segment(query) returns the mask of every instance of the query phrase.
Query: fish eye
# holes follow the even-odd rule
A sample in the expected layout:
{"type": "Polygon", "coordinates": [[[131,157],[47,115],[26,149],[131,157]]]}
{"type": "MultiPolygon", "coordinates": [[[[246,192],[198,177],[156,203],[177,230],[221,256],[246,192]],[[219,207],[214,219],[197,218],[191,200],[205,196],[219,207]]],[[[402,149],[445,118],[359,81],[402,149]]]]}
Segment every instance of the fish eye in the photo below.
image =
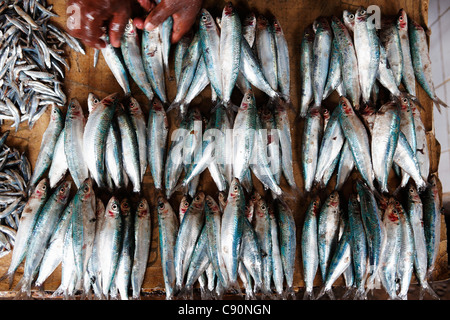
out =
{"type": "Polygon", "coordinates": [[[396,201],[395,204],[397,206],[401,205],[400,204],[399,201],[396,201]]]}
{"type": "Polygon", "coordinates": [[[65,188],[61,188],[60,193],[64,193],[65,192],[65,188]]]}
{"type": "Polygon", "coordinates": [[[203,15],[202,18],[203,21],[207,21],[207,19],[206,15],[203,15]]]}
{"type": "Polygon", "coordinates": [[[187,207],[189,204],[188,202],[185,202],[184,205],[185,206],[187,207]]]}
{"type": "MultiPolygon", "coordinates": [[[[160,210],[161,209],[164,208],[164,203],[161,202],[159,205],[160,210]]],[[[141,203],[140,207],[142,205],[141,203]]]]}
{"type": "Polygon", "coordinates": [[[399,19],[401,21],[403,21],[403,16],[400,16],[399,19]]]}
{"type": "Polygon", "coordinates": [[[83,189],[83,190],[86,194],[90,189],[89,186],[85,186],[83,189]]]}
{"type": "Polygon", "coordinates": [[[117,208],[117,206],[114,202],[114,204],[112,204],[111,208],[114,210],[118,209],[117,208]]]}
{"type": "Polygon", "coordinates": [[[266,210],[266,206],[264,205],[262,205],[261,208],[262,210],[266,210]]]}
{"type": "Polygon", "coordinates": [[[234,191],[238,191],[238,187],[236,185],[233,189],[234,191]]]}
{"type": "Polygon", "coordinates": [[[46,189],[46,185],[43,185],[42,188],[42,190],[45,190],[46,189]]]}
{"type": "Polygon", "coordinates": [[[349,17],[349,19],[353,20],[354,18],[354,14],[351,14],[347,17],[349,17]]]}
{"type": "Polygon", "coordinates": [[[200,201],[200,197],[198,195],[195,199],[196,201],[200,201]]]}
{"type": "Polygon", "coordinates": [[[330,196],[330,199],[334,199],[335,197],[332,193],[330,196]]]}
{"type": "Polygon", "coordinates": [[[361,10],[360,12],[363,16],[366,12],[365,10],[361,10]]]}
{"type": "Polygon", "coordinates": [[[93,101],[95,104],[99,103],[99,100],[98,99],[94,99],[93,101]]]}

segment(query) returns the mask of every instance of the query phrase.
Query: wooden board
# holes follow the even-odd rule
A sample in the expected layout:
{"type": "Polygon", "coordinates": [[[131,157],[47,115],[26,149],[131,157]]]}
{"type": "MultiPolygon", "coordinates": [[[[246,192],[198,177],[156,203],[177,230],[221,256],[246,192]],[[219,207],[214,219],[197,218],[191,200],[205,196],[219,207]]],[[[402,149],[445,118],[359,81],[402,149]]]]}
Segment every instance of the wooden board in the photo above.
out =
{"type": "MultiPolygon", "coordinates": [[[[294,110],[290,113],[291,129],[293,140],[294,173],[298,187],[303,191],[303,181],[301,171],[301,138],[304,122],[296,118],[299,106],[300,80],[299,70],[300,58],[300,42],[304,28],[320,16],[341,16],[344,9],[354,10],[359,6],[379,5],[382,15],[394,15],[403,7],[409,16],[423,25],[427,25],[428,7],[428,0],[415,1],[409,0],[358,0],[336,1],[321,0],[295,1],[251,0],[234,2],[242,18],[249,10],[268,15],[272,14],[277,17],[284,31],[289,46],[291,69],[291,94],[294,110]]],[[[87,114],[87,93],[92,92],[102,97],[115,92],[122,92],[101,55],[97,67],[93,68],[93,48],[86,48],[86,56],[71,52],[70,57],[71,70],[67,72],[65,83],[65,91],[69,99],[78,98],[87,114]]],[[[46,128],[49,120],[49,112],[46,112],[31,131],[23,124],[17,133],[12,132],[7,141],[8,144],[26,152],[33,167],[39,150],[42,134],[46,128]]],[[[153,208],[153,222],[151,252],[148,263],[148,267],[143,286],[145,291],[162,290],[164,285],[160,260],[156,212],[153,208]]],[[[431,172],[437,172],[439,162],[440,146],[434,135],[433,116],[433,106],[431,101],[419,85],[417,84],[418,97],[424,107],[420,112],[428,134],[428,141],[431,153],[431,172]]],[[[297,226],[297,259],[294,282],[296,289],[304,286],[299,242],[304,213],[312,196],[300,193],[288,201],[294,213],[297,226]]],[[[441,242],[439,255],[433,280],[448,279],[447,263],[446,230],[444,218],[442,219],[441,242]]],[[[208,86],[202,94],[193,101],[192,106],[198,106],[204,115],[208,116],[211,107],[210,90],[208,86]]],[[[148,169],[144,179],[143,193],[154,209],[155,197],[151,176],[148,169]]],[[[217,196],[217,190],[207,171],[202,176],[199,188],[212,195],[217,196]]],[[[203,5],[215,16],[219,16],[225,3],[221,1],[205,0],[203,5]]],[[[45,284],[45,290],[53,291],[59,286],[61,270],[59,266],[45,284]]],[[[61,16],[54,21],[65,27],[66,11],[65,2],[54,1],[54,10],[61,16]]],[[[148,115],[148,101],[136,85],[131,81],[133,94],[138,100],[146,115],[148,115]]],[[[176,95],[175,81],[167,81],[168,96],[171,101],[176,95]]],[[[338,95],[333,94],[323,105],[331,110],[337,105],[338,95]]],[[[7,270],[10,260],[10,254],[0,259],[0,275],[7,270]]],[[[335,175],[327,189],[319,193],[323,201],[328,196],[335,184],[335,175]]],[[[170,201],[174,209],[178,210],[181,194],[176,194],[170,201]]],[[[231,100],[239,106],[242,95],[236,89],[231,100]]],[[[257,105],[263,105],[267,99],[264,95],[256,91],[257,105]]],[[[346,200],[352,188],[352,180],[343,192],[343,196],[346,200]]],[[[14,281],[14,285],[20,280],[23,270],[20,266],[14,281]]],[[[0,282],[0,291],[8,291],[7,282],[0,282]]],[[[174,122],[174,114],[169,114],[171,130],[175,129],[174,122]]],[[[255,187],[260,193],[264,193],[261,184],[255,180],[255,187]]],[[[319,272],[314,283],[318,286],[322,283],[319,272]]],[[[281,186],[285,191],[289,189],[284,179],[281,186]]],[[[102,199],[106,202],[110,195],[101,194],[102,199]]],[[[8,126],[4,125],[2,131],[7,130],[8,126]]],[[[355,179],[358,174],[354,174],[350,179],[355,179]]],[[[342,278],[335,284],[342,284],[342,278]]]]}

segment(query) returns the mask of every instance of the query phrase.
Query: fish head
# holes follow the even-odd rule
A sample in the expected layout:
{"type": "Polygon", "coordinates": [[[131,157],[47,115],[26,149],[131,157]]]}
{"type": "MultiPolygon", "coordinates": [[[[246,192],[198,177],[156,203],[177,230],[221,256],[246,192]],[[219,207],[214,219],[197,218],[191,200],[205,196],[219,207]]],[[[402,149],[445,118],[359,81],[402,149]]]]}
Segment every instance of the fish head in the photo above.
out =
{"type": "Polygon", "coordinates": [[[203,191],[199,191],[194,197],[192,201],[191,206],[192,206],[197,209],[202,209],[204,208],[205,200],[205,194],[203,191]]]}
{"type": "Polygon", "coordinates": [[[60,121],[62,118],[62,113],[60,109],[54,104],[51,105],[51,110],[50,121],[60,121]]]}
{"type": "Polygon", "coordinates": [[[322,17],[319,17],[315,20],[314,21],[312,25],[313,27],[314,32],[317,34],[323,32],[330,32],[331,30],[330,24],[329,23],[326,17],[320,16],[322,17]]]}
{"type": "Polygon", "coordinates": [[[231,183],[228,195],[227,202],[227,204],[230,200],[235,201],[239,199],[243,196],[243,190],[240,182],[237,178],[233,178],[232,182],[231,183]]]}
{"type": "Polygon", "coordinates": [[[250,199],[250,202],[255,203],[256,203],[262,198],[259,192],[255,190],[252,195],[250,199]]]}
{"type": "Polygon", "coordinates": [[[418,23],[414,20],[410,18],[408,21],[408,28],[419,31],[424,31],[424,28],[418,23]]]}
{"type": "Polygon", "coordinates": [[[417,190],[413,184],[409,183],[407,188],[408,192],[408,198],[412,201],[418,203],[422,202],[421,201],[421,199],[417,190]]]}
{"type": "Polygon", "coordinates": [[[329,195],[328,200],[328,204],[333,207],[339,207],[339,202],[340,204],[339,197],[339,193],[336,191],[334,191],[329,195]]]}
{"type": "Polygon", "coordinates": [[[356,10],[355,17],[355,23],[361,22],[365,22],[367,19],[367,12],[365,8],[361,6],[356,10]]]}
{"type": "Polygon", "coordinates": [[[314,107],[314,106],[309,109],[309,113],[310,117],[319,117],[321,116],[321,112],[320,111],[321,107],[314,107]]]}
{"type": "Polygon", "coordinates": [[[330,113],[328,109],[326,108],[324,108],[322,112],[322,116],[324,120],[325,121],[326,121],[330,119],[330,113]]]}
{"type": "Polygon", "coordinates": [[[432,174],[429,179],[429,188],[431,188],[433,195],[435,198],[439,196],[438,193],[438,179],[436,175],[437,174],[432,174]]]}
{"type": "Polygon", "coordinates": [[[46,199],[49,191],[49,182],[48,178],[44,178],[39,181],[34,190],[32,196],[31,194],[30,198],[39,199],[46,199]]]}
{"type": "Polygon", "coordinates": [[[137,35],[137,29],[135,25],[134,24],[132,19],[129,19],[126,25],[125,24],[124,32],[124,36],[129,37],[136,37],[137,35]]]}
{"type": "Polygon", "coordinates": [[[67,116],[71,118],[72,119],[77,119],[81,118],[84,119],[84,114],[81,106],[79,102],[76,98],[72,98],[69,104],[68,108],[68,112],[67,116]]]}
{"type": "Polygon", "coordinates": [[[66,202],[69,196],[70,191],[71,187],[71,182],[69,181],[63,181],[60,185],[55,192],[57,192],[57,198],[59,202],[66,202]]]}
{"type": "Polygon", "coordinates": [[[96,198],[96,207],[95,205],[96,211],[96,215],[97,217],[104,214],[105,210],[105,207],[103,202],[100,198],[96,198]]]}
{"type": "Polygon", "coordinates": [[[134,97],[130,96],[127,102],[127,105],[130,111],[133,115],[142,115],[142,111],[139,102],[134,97]]]}
{"type": "Polygon", "coordinates": [[[352,28],[354,27],[355,19],[355,14],[347,10],[344,10],[343,13],[343,20],[346,25],[348,28],[352,28]]]}
{"type": "Polygon", "coordinates": [[[224,7],[223,12],[223,16],[231,16],[235,14],[236,14],[236,12],[232,3],[233,2],[227,2],[225,6],[224,7]]]}
{"type": "Polygon", "coordinates": [[[192,109],[191,114],[191,120],[194,121],[202,121],[202,115],[200,111],[197,107],[196,107],[192,109]]]}
{"type": "Polygon", "coordinates": [[[186,195],[184,195],[180,203],[179,209],[180,215],[184,215],[189,207],[190,204],[188,200],[188,196],[186,195]]]}
{"type": "Polygon", "coordinates": [[[273,25],[273,26],[275,33],[282,35],[283,33],[283,31],[280,24],[278,19],[274,18],[273,25]]]}
{"type": "Polygon", "coordinates": [[[260,111],[261,116],[261,120],[264,122],[269,122],[271,121],[273,117],[272,113],[269,108],[263,108],[261,112],[260,111]]]}
{"type": "Polygon", "coordinates": [[[113,93],[102,99],[100,103],[106,108],[111,107],[117,103],[119,99],[119,93],[113,93]]]}
{"type": "Polygon", "coordinates": [[[91,92],[88,95],[88,111],[91,112],[100,104],[100,100],[98,96],[91,92]]]}
{"type": "Polygon", "coordinates": [[[125,198],[121,200],[120,205],[120,211],[122,215],[123,216],[125,217],[130,215],[131,211],[129,200],[128,198],[125,198]]]}
{"type": "Polygon", "coordinates": [[[115,218],[119,217],[120,209],[120,203],[118,199],[114,196],[112,196],[108,202],[105,212],[105,215],[106,217],[115,218]]]}
{"type": "Polygon", "coordinates": [[[243,26],[256,26],[256,16],[254,12],[250,12],[245,18],[244,21],[243,26]]]}
{"type": "Polygon", "coordinates": [[[411,110],[411,105],[410,101],[406,95],[407,94],[402,93],[402,94],[399,100],[401,109],[402,111],[406,111],[411,110]]]}
{"type": "Polygon", "coordinates": [[[316,196],[312,199],[311,204],[311,213],[315,216],[317,216],[319,214],[320,208],[320,200],[319,196],[316,196]]]}
{"type": "Polygon", "coordinates": [[[254,205],[246,205],[244,209],[245,212],[245,216],[250,222],[253,216],[254,210],[255,210],[254,205]]]}
{"type": "Polygon", "coordinates": [[[353,208],[353,212],[360,212],[360,205],[359,203],[357,194],[353,193],[349,196],[349,208],[351,207],[353,208]]]}
{"type": "Polygon", "coordinates": [[[212,214],[219,212],[220,212],[220,209],[216,201],[209,195],[207,195],[205,201],[207,207],[209,208],[209,212],[212,214]]]}
{"type": "Polygon", "coordinates": [[[353,115],[354,113],[353,107],[352,106],[350,102],[346,97],[342,96],[341,95],[339,102],[340,107],[341,107],[343,112],[347,115],[353,115]]]}
{"type": "Polygon", "coordinates": [[[223,209],[224,208],[225,208],[227,200],[226,197],[227,197],[225,193],[221,191],[222,192],[219,192],[218,198],[219,202],[223,209]]]}
{"type": "Polygon", "coordinates": [[[398,14],[396,23],[398,30],[401,30],[406,31],[408,27],[408,20],[406,11],[404,9],[400,9],[398,14]]]}
{"type": "Polygon", "coordinates": [[[259,14],[256,19],[256,28],[259,30],[263,30],[268,28],[269,23],[267,18],[261,14],[259,14]]]}
{"type": "Polygon", "coordinates": [[[166,215],[170,211],[170,206],[167,200],[164,196],[161,195],[157,197],[156,201],[158,214],[162,215],[166,215]]]}
{"type": "Polygon", "coordinates": [[[209,11],[204,8],[203,8],[200,13],[200,28],[209,29],[217,29],[217,26],[212,16],[209,11]]]}
{"type": "Polygon", "coordinates": [[[315,35],[312,24],[309,24],[305,29],[303,34],[303,38],[307,41],[311,43],[314,41],[315,35]]]}
{"type": "Polygon", "coordinates": [[[269,208],[265,200],[263,199],[259,199],[256,204],[255,208],[256,216],[259,218],[267,217],[269,213],[269,208]]]}
{"type": "Polygon", "coordinates": [[[81,197],[82,201],[89,201],[95,196],[93,188],[93,183],[92,178],[88,177],[82,183],[78,191],[81,193],[81,197]]]}
{"type": "Polygon", "coordinates": [[[247,90],[241,102],[240,109],[241,110],[247,110],[249,107],[250,106],[254,104],[254,100],[255,100],[253,92],[254,91],[250,89],[248,90],[247,90]]]}
{"type": "Polygon", "coordinates": [[[386,221],[390,221],[394,223],[398,223],[399,219],[399,214],[397,209],[396,208],[396,204],[397,200],[395,198],[391,197],[390,199],[389,197],[388,205],[385,211],[384,216],[384,220],[386,221]]]}
{"type": "Polygon", "coordinates": [[[145,198],[141,198],[138,204],[136,213],[138,218],[146,217],[150,214],[148,202],[145,198]]]}

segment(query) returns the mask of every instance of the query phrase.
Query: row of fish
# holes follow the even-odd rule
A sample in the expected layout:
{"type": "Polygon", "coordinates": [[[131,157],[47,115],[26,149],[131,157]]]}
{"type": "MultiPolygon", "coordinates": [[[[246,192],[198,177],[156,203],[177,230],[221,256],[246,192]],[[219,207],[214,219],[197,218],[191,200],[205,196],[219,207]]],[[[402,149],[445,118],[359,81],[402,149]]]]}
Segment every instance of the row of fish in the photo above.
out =
{"type": "Polygon", "coordinates": [[[234,178],[227,196],[225,192],[219,192],[218,201],[203,192],[198,192],[192,200],[185,196],[180,203],[178,215],[164,196],[157,197],[157,207],[161,258],[167,299],[179,298],[184,299],[193,299],[193,287],[199,282],[202,299],[219,299],[228,291],[243,294],[238,280],[243,284],[246,299],[255,299],[257,293],[265,297],[285,299],[294,295],[293,280],[295,265],[296,239],[296,228],[292,211],[283,201],[275,200],[273,204],[268,202],[257,192],[253,192],[248,201],[239,180],[234,178]]]}
{"type": "Polygon", "coordinates": [[[2,257],[10,253],[16,242],[17,231],[23,211],[29,195],[28,185],[31,175],[31,166],[27,157],[14,148],[9,146],[6,141],[11,131],[5,131],[0,137],[0,220],[0,256],[2,257]]]}
{"type": "Polygon", "coordinates": [[[65,105],[67,99],[63,89],[64,70],[71,67],[64,56],[66,52],[63,46],[67,45],[75,51],[85,55],[84,50],[78,39],[74,38],[65,31],[48,20],[57,16],[52,10],[52,5],[48,5],[45,0],[25,0],[15,1],[1,1],[0,9],[0,122],[9,121],[14,122],[11,126],[18,130],[20,123],[27,122],[30,129],[51,104],[65,105]]]}
{"type": "Polygon", "coordinates": [[[304,299],[320,298],[326,293],[330,299],[335,299],[332,287],[338,278],[343,276],[347,290],[344,298],[365,299],[370,291],[382,287],[391,299],[406,299],[414,274],[420,288],[420,300],[427,292],[433,299],[440,299],[429,285],[439,252],[441,208],[436,178],[433,174],[430,178],[430,185],[420,197],[413,184],[409,184],[403,196],[404,200],[391,196],[379,198],[361,180],[356,182],[356,192],[351,194],[347,204],[337,191],[333,191],[322,204],[319,195],[313,198],[306,212],[301,238],[302,265],[306,289],[304,299]],[[314,279],[319,272],[322,280],[322,287],[316,298],[314,294],[314,279]]]}
{"type": "Polygon", "coordinates": [[[65,116],[57,105],[52,106],[49,123],[42,137],[40,149],[31,180],[32,187],[44,176],[48,177],[51,189],[55,186],[69,173],[78,189],[85,178],[92,177],[98,187],[110,190],[126,189],[131,183],[134,192],[140,192],[143,178],[147,165],[146,122],[138,102],[130,96],[120,100],[118,94],[112,94],[101,100],[91,93],[88,99],[88,115],[85,114],[79,100],[73,99],[69,102],[65,116]]]}
{"type": "Polygon", "coordinates": [[[333,15],[330,23],[328,18],[324,17],[317,18],[314,23],[305,29],[301,45],[301,79],[300,116],[305,117],[310,106],[320,107],[322,103],[332,92],[337,91],[340,96],[346,96],[357,110],[362,109],[367,105],[377,103],[379,88],[384,87],[393,97],[400,99],[407,93],[412,98],[416,98],[416,80],[438,107],[447,106],[436,94],[432,78],[428,44],[425,29],[408,16],[405,10],[401,9],[395,18],[382,16],[379,31],[371,16],[364,7],[359,7],[355,13],[344,10],[342,20],[333,15]]]}
{"type": "Polygon", "coordinates": [[[141,36],[131,20],[127,25],[122,41],[121,50],[115,50],[111,45],[102,50],[103,56],[113,74],[125,93],[130,93],[128,74],[151,102],[156,94],[165,107],[170,105],[167,111],[177,109],[183,120],[186,116],[188,107],[194,98],[202,92],[207,85],[211,86],[213,104],[220,104],[226,107],[233,106],[231,95],[235,87],[239,88],[243,94],[254,86],[269,96],[272,101],[282,101],[290,104],[290,79],[288,46],[279,22],[275,19],[271,21],[262,15],[256,17],[254,13],[249,14],[242,22],[231,2],[225,5],[221,17],[217,17],[217,22],[205,8],[201,10],[198,30],[193,30],[183,37],[174,49],[174,67],[177,90],[175,99],[169,103],[166,93],[165,80],[167,76],[168,64],[167,57],[170,51],[165,44],[169,33],[165,30],[171,24],[167,21],[153,31],[143,31],[141,36]]]}
{"type": "Polygon", "coordinates": [[[32,285],[42,291],[45,282],[58,266],[61,266],[61,283],[52,296],[62,296],[66,299],[72,298],[81,290],[83,297],[90,298],[92,294],[97,299],[129,299],[130,295],[134,299],[139,299],[150,250],[151,230],[151,216],[149,206],[145,198],[141,198],[134,202],[126,197],[111,196],[106,205],[96,196],[91,178],[86,178],[71,199],[70,194],[72,183],[68,180],[63,181],[52,189],[47,178],[42,178],[33,190],[22,214],[10,265],[2,280],[8,278],[11,287],[14,275],[23,261],[24,272],[16,287],[18,291],[16,299],[31,298],[32,285]]]}

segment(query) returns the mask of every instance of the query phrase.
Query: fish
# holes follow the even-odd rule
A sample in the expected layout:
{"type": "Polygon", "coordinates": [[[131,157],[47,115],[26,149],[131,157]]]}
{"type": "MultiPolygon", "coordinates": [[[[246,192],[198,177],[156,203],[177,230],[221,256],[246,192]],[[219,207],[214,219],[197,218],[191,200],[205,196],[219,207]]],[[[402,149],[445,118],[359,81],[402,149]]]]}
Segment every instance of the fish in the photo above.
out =
{"type": "Polygon", "coordinates": [[[49,182],[47,178],[43,178],[38,183],[29,197],[20,217],[18,231],[17,229],[16,239],[10,262],[8,269],[0,279],[3,280],[7,278],[9,279],[9,286],[11,287],[14,275],[17,269],[27,255],[28,247],[33,236],[33,230],[39,218],[40,213],[45,204],[50,193],[49,182]]]}
{"type": "Polygon", "coordinates": [[[160,248],[161,252],[161,263],[163,271],[165,290],[165,300],[173,300],[176,281],[175,262],[175,246],[179,228],[179,222],[175,212],[166,199],[162,196],[158,196],[157,201],[158,224],[160,248]]]}
{"type": "Polygon", "coordinates": [[[129,78],[129,73],[125,62],[120,49],[112,46],[109,41],[109,37],[107,35],[105,40],[106,46],[100,50],[104,59],[110,70],[114,76],[117,82],[122,89],[125,94],[131,93],[131,90],[129,78]]]}
{"type": "Polygon", "coordinates": [[[356,300],[366,299],[365,284],[367,273],[368,249],[369,251],[368,244],[366,240],[366,232],[363,224],[361,207],[356,194],[352,194],[348,201],[348,218],[351,235],[351,241],[352,261],[354,270],[356,290],[354,298],[356,300]]]}
{"type": "Polygon", "coordinates": [[[338,107],[340,110],[339,117],[339,121],[345,137],[349,143],[349,146],[352,152],[356,167],[366,183],[367,183],[371,190],[375,189],[373,184],[374,174],[371,156],[370,148],[369,136],[364,125],[355,112],[349,100],[342,96],[338,107]]]}
{"type": "Polygon", "coordinates": [[[252,156],[253,149],[255,141],[255,134],[254,130],[256,126],[256,121],[257,113],[255,97],[252,90],[246,93],[243,98],[234,122],[233,131],[233,152],[232,156],[233,170],[233,176],[240,180],[239,181],[243,180],[244,175],[249,166],[252,156]]]}
{"type": "Polygon", "coordinates": [[[39,212],[39,216],[35,223],[33,230],[33,234],[29,241],[25,259],[24,272],[22,277],[16,287],[20,288],[17,297],[26,296],[30,296],[31,284],[34,275],[37,271],[44,254],[47,245],[63,211],[68,200],[71,186],[71,182],[66,180],[61,183],[48,197],[44,205],[39,212]]]}
{"type": "Polygon", "coordinates": [[[56,143],[59,136],[64,126],[63,116],[61,110],[55,105],[53,105],[50,116],[50,120],[47,127],[42,136],[41,144],[34,168],[30,183],[33,187],[43,176],[51,164],[56,143]]]}
{"type": "Polygon", "coordinates": [[[361,94],[361,91],[359,83],[359,79],[358,62],[352,38],[347,28],[341,20],[333,15],[331,25],[333,32],[339,50],[342,66],[342,77],[345,91],[349,100],[357,111],[359,110],[361,94]]]}
{"type": "Polygon", "coordinates": [[[275,18],[273,22],[274,35],[276,48],[277,66],[277,75],[278,87],[280,92],[283,98],[287,104],[291,104],[290,91],[290,70],[289,49],[284,33],[280,24],[279,20],[275,18]]]}
{"type": "Polygon", "coordinates": [[[83,155],[83,136],[86,123],[86,119],[80,104],[74,97],[70,102],[68,107],[68,111],[66,115],[64,126],[64,150],[67,161],[67,165],[71,176],[77,188],[80,188],[81,184],[89,177],[89,169],[83,155]]]}
{"type": "Polygon", "coordinates": [[[220,56],[220,31],[210,12],[203,8],[202,10],[201,8],[199,30],[202,55],[206,68],[207,76],[211,84],[212,89],[218,96],[219,100],[223,100],[222,81],[222,72],[220,56]]]}
{"type": "Polygon", "coordinates": [[[101,102],[97,108],[93,109],[88,118],[85,127],[83,137],[83,147],[84,157],[88,167],[91,176],[99,187],[103,187],[104,183],[103,179],[105,170],[104,160],[105,156],[104,147],[107,135],[107,129],[110,125],[115,113],[118,102],[118,94],[114,93],[102,99],[101,102]]]}
{"type": "Polygon", "coordinates": [[[442,207],[437,185],[438,179],[436,175],[432,174],[428,180],[429,184],[422,195],[423,211],[423,226],[425,235],[427,252],[427,277],[430,278],[434,270],[439,250],[441,223],[441,209],[442,207]]]}
{"type": "Polygon", "coordinates": [[[228,276],[228,286],[232,288],[237,286],[238,266],[238,262],[245,217],[245,196],[241,184],[237,178],[233,178],[228,192],[227,203],[222,216],[221,229],[221,245],[220,250],[224,261],[228,276]]]}
{"type": "Polygon", "coordinates": [[[317,166],[317,162],[319,154],[320,144],[323,132],[323,119],[319,109],[317,107],[313,107],[308,110],[308,114],[306,120],[303,133],[302,148],[302,169],[305,186],[304,187],[306,192],[310,192],[312,188],[317,166]]]}
{"type": "Polygon", "coordinates": [[[167,147],[167,142],[169,127],[168,119],[161,101],[160,102],[156,97],[151,104],[147,125],[147,155],[148,165],[150,169],[150,172],[153,178],[153,182],[156,189],[162,190],[163,186],[163,179],[165,154],[167,147]]]}
{"type": "Polygon", "coordinates": [[[408,28],[408,19],[406,11],[404,9],[400,9],[397,15],[396,25],[399,35],[401,48],[402,48],[403,65],[402,74],[402,82],[406,88],[407,92],[413,96],[416,96],[416,89],[415,84],[416,80],[415,76],[410,43],[408,28]]]}
{"type": "Polygon", "coordinates": [[[255,42],[256,34],[256,17],[255,12],[251,12],[246,15],[242,24],[242,35],[246,40],[250,46],[251,47],[253,47],[255,42]]]}
{"type": "Polygon", "coordinates": [[[105,143],[105,166],[108,177],[109,175],[117,188],[125,187],[125,173],[123,165],[122,148],[122,143],[120,135],[120,130],[116,119],[113,119],[109,127],[105,143]]]}
{"type": "Polygon", "coordinates": [[[322,137],[317,161],[317,166],[314,178],[315,183],[320,183],[324,175],[326,170],[330,167],[335,159],[339,157],[343,146],[345,142],[345,137],[340,125],[339,118],[339,108],[335,108],[331,114],[330,119],[327,124],[322,137]]]}
{"type": "MultiPolygon", "coordinates": [[[[137,29],[130,18],[125,27],[124,33],[122,37],[120,47],[125,64],[129,73],[134,81],[149,100],[150,101],[154,98],[154,93],[151,85],[147,77],[144,66],[144,61],[143,57],[145,53],[141,53],[141,46],[139,37],[137,31],[137,29]]],[[[149,43],[143,39],[145,39],[145,30],[141,45],[146,45],[149,43]]]]}
{"type": "Polygon", "coordinates": [[[73,243],[74,259],[76,274],[79,281],[82,281],[87,269],[88,262],[92,254],[94,242],[96,222],[96,215],[95,208],[96,202],[92,179],[88,177],[83,181],[74,197],[72,204],[72,214],[71,218],[73,243]]]}
{"type": "Polygon", "coordinates": [[[315,34],[311,24],[307,27],[306,27],[303,33],[303,37],[301,42],[300,65],[301,86],[300,117],[306,117],[307,112],[310,104],[313,100],[312,74],[314,57],[313,44],[314,44],[315,34]]]}
{"type": "Polygon", "coordinates": [[[279,229],[280,245],[281,259],[283,267],[283,270],[286,282],[286,296],[294,297],[294,292],[293,285],[295,264],[296,240],[296,226],[294,217],[291,208],[283,201],[277,199],[275,203],[275,208],[278,220],[279,229]]]}
{"type": "Polygon", "coordinates": [[[363,103],[366,103],[370,101],[371,93],[375,83],[376,77],[380,62],[380,41],[377,34],[377,31],[374,24],[368,21],[369,15],[364,7],[359,7],[356,11],[354,29],[354,46],[358,62],[359,78],[361,89],[363,103]]]}
{"type": "MultiPolygon", "coordinates": [[[[324,100],[330,96],[333,91],[337,90],[340,85],[342,85],[342,77],[341,62],[336,38],[333,38],[331,46],[331,52],[327,80],[324,88],[323,99],[324,100]]],[[[344,94],[339,94],[342,95],[344,94]]]]}
{"type": "Polygon", "coordinates": [[[395,151],[396,151],[399,137],[400,127],[400,112],[397,103],[391,101],[383,105],[377,112],[375,117],[374,126],[371,135],[371,153],[374,174],[380,186],[382,191],[388,193],[388,179],[391,168],[393,164],[395,151]]]}
{"type": "Polygon", "coordinates": [[[409,182],[407,189],[407,198],[405,210],[413,231],[415,252],[414,257],[414,269],[420,288],[419,299],[423,299],[424,294],[427,292],[435,299],[439,299],[439,298],[428,283],[427,276],[427,268],[428,264],[426,242],[425,233],[423,225],[423,204],[418,192],[413,184],[409,182]]]}
{"type": "Polygon", "coordinates": [[[399,263],[399,257],[401,248],[402,232],[400,221],[399,213],[395,206],[395,198],[389,198],[388,206],[383,215],[383,221],[386,232],[386,245],[382,256],[380,268],[380,274],[381,282],[383,285],[391,300],[399,299],[396,292],[396,277],[397,267],[399,263]]]}
{"type": "Polygon", "coordinates": [[[261,14],[257,16],[256,23],[255,45],[258,58],[260,62],[263,73],[269,84],[273,90],[277,90],[278,86],[278,72],[277,49],[275,37],[275,33],[273,31],[274,26],[270,24],[268,19],[261,14]]]}
{"type": "Polygon", "coordinates": [[[64,148],[64,135],[65,129],[63,128],[59,135],[58,139],[55,145],[55,148],[51,164],[48,172],[48,176],[50,188],[54,188],[65,176],[68,170],[68,166],[64,148]]]}
{"type": "Polygon", "coordinates": [[[313,48],[313,56],[312,81],[314,104],[317,107],[321,106],[323,98],[323,94],[327,79],[331,54],[332,36],[332,31],[326,18],[320,17],[313,22],[313,29],[315,33],[313,48]]]}
{"type": "Polygon", "coordinates": [[[123,167],[133,186],[133,192],[138,193],[141,191],[141,161],[139,155],[139,148],[137,136],[137,133],[130,116],[126,111],[122,103],[119,103],[116,109],[116,115],[115,117],[117,121],[120,133],[120,138],[122,146],[123,158],[123,167]]]}
{"type": "Polygon", "coordinates": [[[175,261],[176,283],[176,291],[178,292],[183,287],[184,281],[194,249],[196,243],[201,233],[204,223],[204,217],[205,195],[203,192],[199,192],[194,198],[186,212],[185,216],[181,222],[175,245],[175,261]]]}
{"type": "Polygon", "coordinates": [[[159,26],[151,31],[144,30],[142,34],[141,53],[145,74],[153,90],[164,105],[168,105],[168,100],[166,92],[165,77],[166,62],[168,61],[168,57],[166,57],[167,52],[162,50],[168,50],[164,46],[167,46],[167,39],[164,40],[164,45],[161,36],[163,29],[167,27],[163,24],[159,26]]]}
{"type": "Polygon", "coordinates": [[[333,191],[327,198],[320,209],[317,221],[318,227],[318,241],[319,265],[323,281],[326,282],[328,278],[328,274],[332,260],[337,248],[339,237],[340,207],[340,198],[337,191],[333,191]]]}
{"type": "Polygon", "coordinates": [[[101,274],[101,279],[102,297],[108,297],[117,268],[121,250],[123,225],[122,218],[120,214],[120,201],[113,195],[108,201],[105,209],[103,227],[101,233],[100,246],[98,250],[101,274]]]}
{"type": "Polygon", "coordinates": [[[241,55],[239,54],[241,51],[241,44],[243,39],[241,21],[236,10],[231,2],[227,2],[224,7],[222,12],[220,38],[219,43],[219,51],[221,71],[222,102],[225,106],[229,106],[231,102],[230,100],[232,91],[235,86],[241,63],[241,55]]]}
{"type": "Polygon", "coordinates": [[[284,289],[284,281],[283,264],[281,258],[281,252],[279,236],[278,225],[278,220],[276,216],[272,206],[269,204],[269,210],[270,230],[272,246],[272,281],[276,292],[280,297],[285,298],[284,289]]]}
{"type": "Polygon", "coordinates": [[[138,202],[134,216],[134,248],[130,279],[133,299],[137,299],[139,297],[146,271],[148,259],[150,253],[152,230],[152,217],[148,201],[143,197],[141,197],[138,202]]]}
{"type": "Polygon", "coordinates": [[[448,107],[446,103],[437,96],[434,85],[431,69],[431,59],[430,59],[426,33],[423,27],[411,18],[408,18],[408,32],[410,43],[412,63],[416,79],[428,95],[435,103],[439,111],[441,106],[448,107]]]}
{"type": "Polygon", "coordinates": [[[403,55],[402,48],[399,31],[396,23],[389,22],[382,25],[380,32],[380,37],[381,45],[380,49],[384,47],[386,54],[386,59],[392,73],[394,77],[396,86],[399,87],[401,83],[404,65],[403,64],[403,55]]]}
{"type": "Polygon", "coordinates": [[[175,46],[174,55],[174,65],[175,77],[176,83],[178,83],[180,74],[181,72],[181,67],[184,55],[192,39],[192,32],[188,31],[175,46]]]}

